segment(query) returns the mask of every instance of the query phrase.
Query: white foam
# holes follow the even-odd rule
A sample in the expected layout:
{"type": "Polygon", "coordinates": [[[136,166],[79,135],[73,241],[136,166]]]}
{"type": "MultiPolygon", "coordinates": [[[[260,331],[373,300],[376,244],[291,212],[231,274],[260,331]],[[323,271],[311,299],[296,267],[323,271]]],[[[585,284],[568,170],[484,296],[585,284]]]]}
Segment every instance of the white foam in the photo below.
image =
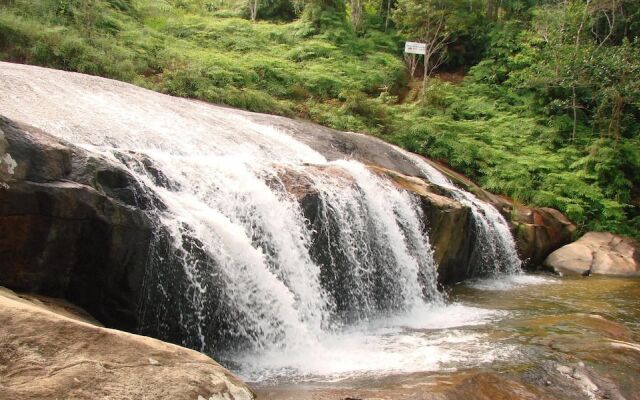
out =
{"type": "Polygon", "coordinates": [[[3,159],[0,160],[1,162],[5,163],[7,167],[7,171],[10,175],[14,175],[14,171],[17,166],[17,164],[10,154],[6,153],[3,159]]]}
{"type": "Polygon", "coordinates": [[[489,291],[505,291],[532,285],[555,284],[559,283],[559,280],[552,277],[546,276],[523,274],[503,274],[484,279],[475,280],[466,284],[475,289],[489,291]]]}
{"type": "Polygon", "coordinates": [[[468,326],[474,326],[483,325],[495,320],[506,315],[506,311],[496,310],[492,310],[469,306],[458,303],[453,303],[448,305],[434,304],[415,308],[409,312],[402,314],[386,318],[383,324],[404,327],[414,329],[447,329],[468,326]]]}
{"type": "Polygon", "coordinates": [[[505,312],[489,310],[455,304],[448,306],[425,307],[394,317],[376,320],[361,324],[339,333],[325,335],[313,346],[297,349],[291,348],[236,356],[235,360],[242,365],[239,374],[248,381],[333,381],[362,376],[370,376],[417,372],[449,370],[489,363],[508,355],[513,351],[513,347],[491,343],[484,333],[467,331],[464,327],[486,324],[504,316],[505,312]]]}

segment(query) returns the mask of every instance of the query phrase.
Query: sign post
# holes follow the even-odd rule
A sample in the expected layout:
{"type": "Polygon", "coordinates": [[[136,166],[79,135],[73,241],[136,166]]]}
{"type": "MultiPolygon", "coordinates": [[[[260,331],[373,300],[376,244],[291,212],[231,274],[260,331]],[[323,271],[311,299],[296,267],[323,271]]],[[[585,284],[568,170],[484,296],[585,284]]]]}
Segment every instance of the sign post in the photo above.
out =
{"type": "Polygon", "coordinates": [[[405,45],[405,53],[418,54],[425,55],[426,53],[426,45],[425,43],[413,42],[406,42],[405,45]]]}
{"type": "Polygon", "coordinates": [[[404,52],[407,54],[411,54],[411,58],[407,60],[409,64],[410,73],[412,78],[414,77],[416,66],[417,68],[416,54],[425,56],[426,61],[426,43],[412,42],[406,42],[404,52]]]}

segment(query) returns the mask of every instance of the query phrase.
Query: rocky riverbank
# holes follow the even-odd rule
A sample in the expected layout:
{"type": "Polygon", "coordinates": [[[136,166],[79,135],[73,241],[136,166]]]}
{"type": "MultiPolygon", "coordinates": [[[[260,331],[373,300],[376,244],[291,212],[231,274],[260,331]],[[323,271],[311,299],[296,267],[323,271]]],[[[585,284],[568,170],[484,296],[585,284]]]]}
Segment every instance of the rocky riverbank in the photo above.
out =
{"type": "Polygon", "coordinates": [[[80,309],[64,301],[32,295],[19,295],[0,287],[0,394],[0,399],[109,399],[120,400],[136,398],[161,399],[251,400],[255,398],[251,390],[235,376],[211,359],[200,353],[154,339],[102,327],[80,309]]]}

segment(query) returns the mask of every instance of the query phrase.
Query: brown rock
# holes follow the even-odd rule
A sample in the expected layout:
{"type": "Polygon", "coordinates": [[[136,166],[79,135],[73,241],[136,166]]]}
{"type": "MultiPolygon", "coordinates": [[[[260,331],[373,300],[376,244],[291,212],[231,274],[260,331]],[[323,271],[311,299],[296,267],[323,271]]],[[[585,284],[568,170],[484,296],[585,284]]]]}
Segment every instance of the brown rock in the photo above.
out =
{"type": "Polygon", "coordinates": [[[551,252],[572,241],[576,226],[557,210],[550,208],[535,208],[525,207],[506,197],[488,192],[476,184],[467,177],[453,170],[442,164],[426,158],[421,158],[438,170],[458,186],[474,194],[480,199],[493,205],[509,221],[516,244],[520,258],[524,261],[525,266],[534,267],[541,265],[544,260],[551,252]]]}
{"type": "MultiPolygon", "coordinates": [[[[445,191],[437,186],[430,184],[419,178],[405,175],[395,171],[375,166],[367,166],[371,171],[389,180],[400,189],[406,190],[418,197],[425,219],[425,226],[429,231],[429,237],[434,253],[434,258],[438,265],[438,276],[441,283],[453,283],[461,281],[473,275],[471,265],[475,239],[473,235],[473,222],[470,216],[470,209],[459,202],[444,195],[445,191]]],[[[276,181],[271,182],[271,185],[281,185],[298,200],[308,221],[312,224],[317,223],[318,217],[317,212],[320,200],[319,195],[309,180],[307,173],[314,174],[327,174],[341,180],[347,184],[354,184],[351,177],[339,168],[309,165],[304,173],[281,167],[276,181]]],[[[326,245],[320,245],[313,248],[319,249],[320,253],[326,251],[326,245]]],[[[316,254],[316,259],[322,264],[324,254],[316,254]]],[[[323,238],[314,238],[314,242],[321,242],[323,238]]],[[[314,231],[322,231],[319,227],[314,231]]]]}
{"type": "Polygon", "coordinates": [[[24,299],[5,289],[0,288],[0,399],[95,399],[99,398],[120,399],[146,398],[153,399],[180,399],[249,400],[255,398],[250,389],[235,376],[208,357],[200,353],[154,339],[96,326],[84,317],[69,313],[70,306],[63,307],[67,312],[60,313],[61,301],[24,299]]]}
{"type": "Polygon", "coordinates": [[[628,276],[635,276],[640,275],[640,253],[638,244],[635,240],[605,232],[589,232],[577,241],[561,248],[548,256],[544,262],[545,266],[552,269],[558,273],[568,275],[579,275],[594,274],[628,276]]]}
{"type": "Polygon", "coordinates": [[[529,385],[505,378],[497,374],[489,373],[478,373],[462,381],[446,393],[446,399],[460,399],[460,400],[473,398],[479,400],[508,400],[513,399],[530,400],[551,399],[549,397],[542,395],[534,388],[529,385]]]}
{"type": "Polygon", "coordinates": [[[550,208],[532,208],[516,206],[515,211],[512,216],[511,221],[518,250],[520,256],[528,265],[535,266],[541,265],[545,258],[552,252],[564,245],[571,242],[576,229],[575,225],[568,220],[564,215],[557,210],[550,208]]]}

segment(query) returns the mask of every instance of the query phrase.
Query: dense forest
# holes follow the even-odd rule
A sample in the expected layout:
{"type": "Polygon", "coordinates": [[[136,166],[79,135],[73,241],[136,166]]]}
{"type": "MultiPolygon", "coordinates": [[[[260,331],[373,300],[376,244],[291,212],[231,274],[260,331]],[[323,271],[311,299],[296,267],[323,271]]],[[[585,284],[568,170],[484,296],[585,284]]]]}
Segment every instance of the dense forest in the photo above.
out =
{"type": "Polygon", "coordinates": [[[123,80],[158,91],[257,111],[306,118],[337,129],[366,132],[445,163],[475,180],[486,189],[509,196],[522,203],[559,208],[583,230],[604,230],[640,236],[640,1],[631,0],[323,0],[0,0],[0,60],[40,65],[123,80]],[[406,40],[426,43],[426,55],[415,57],[402,54],[406,40]]]}

